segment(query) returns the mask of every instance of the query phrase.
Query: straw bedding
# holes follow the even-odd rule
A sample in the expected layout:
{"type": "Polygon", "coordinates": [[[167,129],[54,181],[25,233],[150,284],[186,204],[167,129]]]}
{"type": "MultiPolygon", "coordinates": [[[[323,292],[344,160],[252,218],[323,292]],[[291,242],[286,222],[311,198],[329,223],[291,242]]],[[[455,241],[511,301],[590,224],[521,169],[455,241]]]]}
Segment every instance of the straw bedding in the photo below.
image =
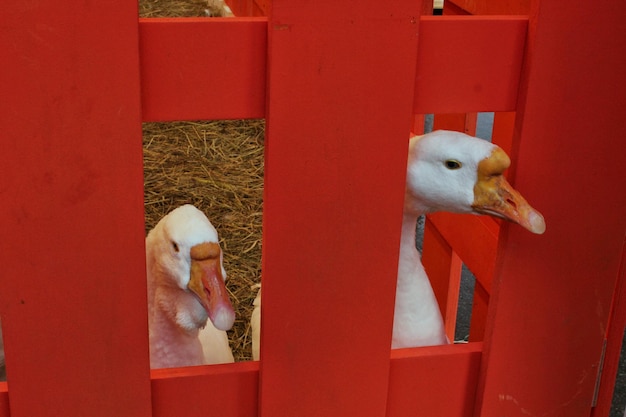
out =
{"type": "Polygon", "coordinates": [[[207,16],[206,10],[216,17],[224,16],[223,0],[139,0],[139,11],[140,17],[203,17],[207,16]]]}

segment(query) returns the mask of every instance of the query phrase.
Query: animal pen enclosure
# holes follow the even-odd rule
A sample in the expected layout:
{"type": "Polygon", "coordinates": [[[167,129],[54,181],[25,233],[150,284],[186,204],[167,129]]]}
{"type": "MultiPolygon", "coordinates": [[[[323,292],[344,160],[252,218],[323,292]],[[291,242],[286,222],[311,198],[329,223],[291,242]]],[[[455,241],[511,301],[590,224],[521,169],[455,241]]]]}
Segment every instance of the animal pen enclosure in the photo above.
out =
{"type": "Polygon", "coordinates": [[[221,19],[137,19],[137,4],[122,1],[102,7],[91,2],[8,2],[0,19],[2,166],[0,218],[2,222],[0,300],[9,382],[0,384],[0,416],[255,416],[439,416],[606,415],[625,321],[624,262],[626,172],[620,154],[626,127],[621,119],[626,89],[618,71],[626,57],[626,4],[616,0],[605,2],[599,15],[596,3],[545,1],[534,5],[530,17],[420,17],[421,5],[413,0],[396,0],[383,7],[371,0],[323,2],[273,0],[270,17],[221,19]],[[267,119],[263,260],[264,307],[261,361],[171,370],[149,371],[144,253],[141,121],[246,118],[267,119]],[[408,138],[413,115],[470,111],[517,111],[511,146],[514,183],[546,217],[548,231],[540,237],[482,218],[433,218],[443,227],[448,225],[455,240],[436,245],[442,271],[456,252],[489,286],[479,340],[468,344],[389,351],[408,138]]]}

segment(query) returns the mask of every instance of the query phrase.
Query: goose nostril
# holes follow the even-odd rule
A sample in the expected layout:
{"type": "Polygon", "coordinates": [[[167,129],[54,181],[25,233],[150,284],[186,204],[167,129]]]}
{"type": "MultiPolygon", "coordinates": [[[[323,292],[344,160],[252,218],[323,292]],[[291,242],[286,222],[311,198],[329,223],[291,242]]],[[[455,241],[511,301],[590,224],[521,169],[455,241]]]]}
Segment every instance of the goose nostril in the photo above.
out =
{"type": "Polygon", "coordinates": [[[509,198],[506,199],[507,204],[508,204],[516,209],[517,209],[517,205],[514,200],[513,200],[509,198]]]}

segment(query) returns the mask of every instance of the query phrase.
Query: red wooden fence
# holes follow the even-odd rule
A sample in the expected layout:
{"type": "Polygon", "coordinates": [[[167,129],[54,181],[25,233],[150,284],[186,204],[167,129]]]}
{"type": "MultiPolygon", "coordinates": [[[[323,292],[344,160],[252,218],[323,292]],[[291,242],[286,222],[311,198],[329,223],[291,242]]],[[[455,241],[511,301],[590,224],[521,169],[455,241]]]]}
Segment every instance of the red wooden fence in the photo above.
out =
{"type": "MultiPolygon", "coordinates": [[[[274,0],[270,18],[137,20],[137,4],[122,1],[107,5],[45,1],[7,3],[0,18],[1,175],[0,301],[9,383],[0,384],[0,416],[343,416],[459,416],[590,415],[603,345],[608,339],[605,366],[613,376],[624,324],[624,258],[626,172],[621,158],[626,87],[619,71],[626,58],[626,2],[606,1],[598,14],[596,4],[553,1],[535,5],[530,17],[419,17],[420,5],[412,0],[396,0],[383,7],[373,0],[321,2],[274,0]],[[148,372],[140,121],[267,117],[262,362],[148,372]],[[486,238],[452,244],[467,264],[475,260],[490,278],[491,295],[483,343],[389,351],[408,133],[413,113],[517,111],[511,152],[515,163],[510,176],[516,186],[547,218],[548,231],[537,237],[517,227],[498,226],[477,218],[463,219],[486,238]]],[[[613,383],[605,367],[595,415],[605,415],[613,383]]]]}

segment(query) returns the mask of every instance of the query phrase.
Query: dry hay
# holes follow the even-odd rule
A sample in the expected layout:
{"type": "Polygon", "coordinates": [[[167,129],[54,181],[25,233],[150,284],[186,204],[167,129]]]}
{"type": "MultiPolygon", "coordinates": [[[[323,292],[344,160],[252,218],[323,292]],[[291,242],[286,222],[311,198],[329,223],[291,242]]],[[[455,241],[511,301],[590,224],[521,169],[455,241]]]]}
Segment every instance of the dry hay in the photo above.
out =
{"type": "Polygon", "coordinates": [[[262,210],[264,159],[264,122],[260,120],[231,121],[156,123],[144,123],[143,134],[146,232],[150,229],[167,213],[180,205],[192,203],[206,214],[218,231],[224,254],[224,265],[228,275],[227,287],[237,314],[235,324],[229,334],[232,349],[236,360],[248,360],[251,356],[251,338],[249,326],[253,299],[257,292],[250,288],[260,280],[262,210]]]}
{"type": "Polygon", "coordinates": [[[139,13],[140,17],[207,17],[205,10],[209,10],[213,16],[223,16],[223,7],[222,0],[141,0],[139,3],[139,13]]]}

